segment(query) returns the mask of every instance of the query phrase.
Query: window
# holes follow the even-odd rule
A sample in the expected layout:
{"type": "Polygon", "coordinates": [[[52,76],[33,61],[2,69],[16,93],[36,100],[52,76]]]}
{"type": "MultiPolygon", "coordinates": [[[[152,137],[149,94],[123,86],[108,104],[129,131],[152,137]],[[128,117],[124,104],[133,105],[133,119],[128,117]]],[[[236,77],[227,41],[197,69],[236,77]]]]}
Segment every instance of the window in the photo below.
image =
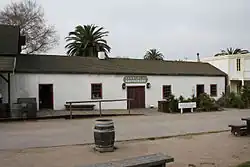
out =
{"type": "Polygon", "coordinates": [[[91,99],[102,99],[102,84],[91,84],[91,99]]]}
{"type": "Polygon", "coordinates": [[[217,95],[217,85],[215,84],[211,84],[210,87],[210,96],[212,96],[216,97],[217,95]]]}
{"type": "Polygon", "coordinates": [[[241,62],[239,58],[236,60],[236,63],[237,71],[241,71],[241,62]]]}
{"type": "Polygon", "coordinates": [[[164,99],[168,98],[171,94],[172,93],[171,89],[171,85],[163,85],[163,99],[164,99]]]}

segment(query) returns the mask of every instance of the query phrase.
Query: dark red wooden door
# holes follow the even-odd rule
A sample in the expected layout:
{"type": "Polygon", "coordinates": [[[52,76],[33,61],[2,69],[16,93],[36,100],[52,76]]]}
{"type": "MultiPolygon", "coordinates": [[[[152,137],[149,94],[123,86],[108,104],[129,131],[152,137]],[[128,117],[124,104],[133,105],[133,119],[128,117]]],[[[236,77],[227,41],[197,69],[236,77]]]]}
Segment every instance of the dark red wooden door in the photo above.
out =
{"type": "MultiPolygon", "coordinates": [[[[127,97],[128,99],[132,99],[134,100],[130,101],[130,107],[131,109],[140,108],[145,108],[145,87],[143,86],[130,86],[132,87],[127,87],[127,97]]],[[[127,108],[129,108],[129,103],[128,101],[127,108]]]]}

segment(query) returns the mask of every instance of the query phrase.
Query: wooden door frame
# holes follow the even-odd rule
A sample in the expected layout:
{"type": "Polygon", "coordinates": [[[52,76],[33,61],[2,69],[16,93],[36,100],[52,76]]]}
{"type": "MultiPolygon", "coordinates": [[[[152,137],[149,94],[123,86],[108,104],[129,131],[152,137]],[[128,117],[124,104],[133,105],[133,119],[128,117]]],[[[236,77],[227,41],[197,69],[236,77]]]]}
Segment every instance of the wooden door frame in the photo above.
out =
{"type": "Polygon", "coordinates": [[[198,86],[203,86],[203,93],[205,93],[205,84],[196,84],[196,96],[198,99],[198,88],[197,90],[198,86]]]}
{"type": "Polygon", "coordinates": [[[52,87],[52,107],[48,109],[52,109],[53,111],[54,107],[54,84],[52,83],[53,84],[50,83],[46,84],[48,83],[44,83],[42,84],[38,84],[38,109],[40,110],[41,109],[40,106],[40,86],[44,85],[48,86],[48,85],[52,87]]]}
{"type": "MultiPolygon", "coordinates": [[[[139,87],[144,89],[144,108],[146,108],[146,86],[144,85],[129,85],[128,87],[127,85],[126,96],[128,99],[128,88],[138,88],[139,87]]],[[[127,110],[129,107],[128,102],[129,102],[131,101],[127,101],[127,110]]],[[[130,110],[131,108],[131,103],[130,105],[130,110]]]]}

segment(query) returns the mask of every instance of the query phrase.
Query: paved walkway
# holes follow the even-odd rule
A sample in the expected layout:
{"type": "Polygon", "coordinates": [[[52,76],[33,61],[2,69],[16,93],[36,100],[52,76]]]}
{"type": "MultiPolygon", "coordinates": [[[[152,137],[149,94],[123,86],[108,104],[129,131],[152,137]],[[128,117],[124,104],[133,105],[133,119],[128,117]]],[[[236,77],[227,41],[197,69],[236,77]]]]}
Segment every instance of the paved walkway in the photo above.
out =
{"type": "MultiPolygon", "coordinates": [[[[235,123],[241,123],[240,117],[250,117],[250,110],[228,110],[230,111],[186,114],[181,115],[179,114],[154,114],[146,116],[114,117],[116,133],[116,140],[124,140],[141,138],[165,136],[182,134],[221,130],[228,130],[228,124],[235,123]]],[[[1,123],[0,124],[0,149],[19,149],[33,147],[44,147],[76,144],[93,143],[93,133],[92,129],[94,124],[94,119],[63,120],[51,120],[32,122],[1,123]]]]}

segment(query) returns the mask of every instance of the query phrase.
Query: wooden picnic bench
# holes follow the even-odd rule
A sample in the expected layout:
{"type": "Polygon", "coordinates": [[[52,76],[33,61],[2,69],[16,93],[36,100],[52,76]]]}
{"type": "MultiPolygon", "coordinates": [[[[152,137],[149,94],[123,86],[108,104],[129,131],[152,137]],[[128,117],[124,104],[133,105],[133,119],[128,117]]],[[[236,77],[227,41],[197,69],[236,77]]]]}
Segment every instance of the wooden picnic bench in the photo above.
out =
{"type": "MultiPolygon", "coordinates": [[[[90,111],[94,110],[95,105],[91,104],[71,104],[71,110],[82,110],[80,111],[84,110],[86,111],[90,111]]],[[[69,112],[70,108],[70,104],[65,104],[66,111],[67,109],[69,112]]]]}
{"type": "Polygon", "coordinates": [[[240,120],[245,121],[246,121],[247,130],[247,134],[250,135],[250,117],[246,118],[243,118],[240,120]]]}
{"type": "Polygon", "coordinates": [[[118,161],[113,161],[106,163],[102,163],[89,165],[79,166],[77,167],[165,167],[166,165],[166,163],[174,162],[174,158],[168,156],[161,153],[156,153],[158,154],[154,154],[143,156],[137,157],[125,159],[118,161]]]}
{"type": "Polygon", "coordinates": [[[241,124],[243,125],[228,125],[231,129],[231,133],[236,136],[242,136],[247,134],[247,125],[241,124]]]}

